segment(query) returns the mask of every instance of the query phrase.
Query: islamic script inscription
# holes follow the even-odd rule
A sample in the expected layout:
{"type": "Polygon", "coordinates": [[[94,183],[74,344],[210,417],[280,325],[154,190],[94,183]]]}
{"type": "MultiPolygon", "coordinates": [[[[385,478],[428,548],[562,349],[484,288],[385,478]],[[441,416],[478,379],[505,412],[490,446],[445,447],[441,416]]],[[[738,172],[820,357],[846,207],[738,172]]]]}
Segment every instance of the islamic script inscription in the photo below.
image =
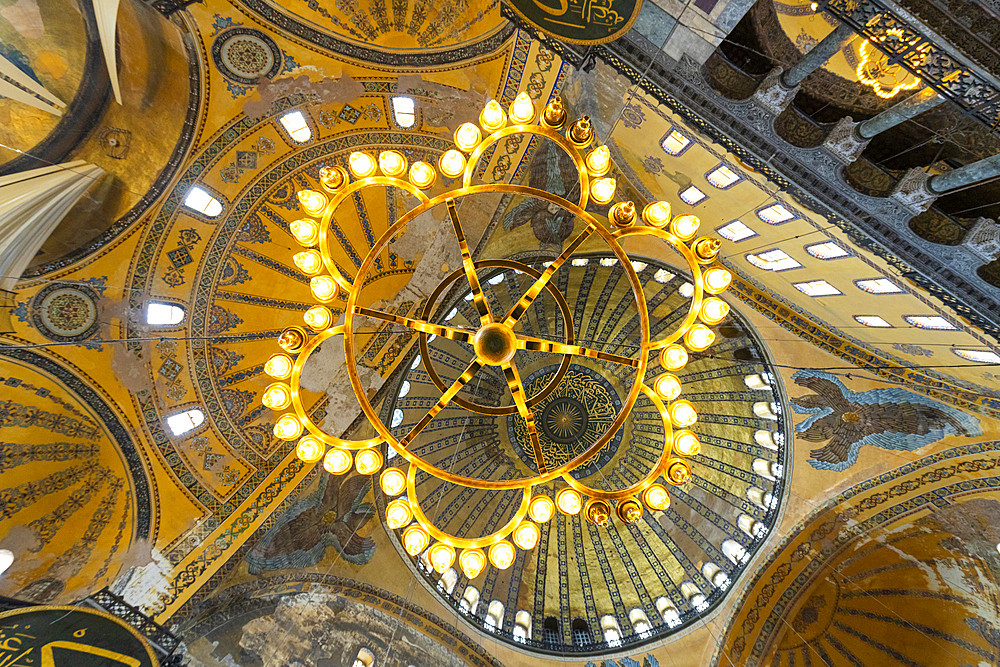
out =
{"type": "Polygon", "coordinates": [[[615,40],[630,28],[641,8],[642,0],[510,0],[510,5],[522,17],[542,32],[566,42],[582,44],[599,44],[615,40]]]}

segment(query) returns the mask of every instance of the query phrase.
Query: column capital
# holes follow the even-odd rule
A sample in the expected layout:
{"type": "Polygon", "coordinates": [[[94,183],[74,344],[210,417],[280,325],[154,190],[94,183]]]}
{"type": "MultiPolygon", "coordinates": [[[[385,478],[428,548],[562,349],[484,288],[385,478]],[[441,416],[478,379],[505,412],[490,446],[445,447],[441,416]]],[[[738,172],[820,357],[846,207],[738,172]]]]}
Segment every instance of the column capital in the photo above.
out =
{"type": "Polygon", "coordinates": [[[846,116],[837,122],[825,140],[823,146],[839,160],[846,165],[851,163],[857,159],[869,143],[870,139],[863,139],[858,136],[857,128],[860,124],[853,121],[852,116],[846,116]]]}
{"type": "Polygon", "coordinates": [[[936,199],[938,195],[930,191],[928,183],[932,176],[918,166],[909,170],[899,182],[889,197],[908,209],[915,216],[927,210],[936,199]]]}
{"type": "Polygon", "coordinates": [[[961,245],[986,262],[990,262],[1000,257],[1000,226],[992,219],[980,217],[962,240],[961,245]]]}
{"type": "Polygon", "coordinates": [[[781,78],[784,70],[779,66],[770,71],[754,93],[752,99],[772,113],[777,115],[783,112],[799,90],[799,85],[789,89],[782,82],[781,78]]]}

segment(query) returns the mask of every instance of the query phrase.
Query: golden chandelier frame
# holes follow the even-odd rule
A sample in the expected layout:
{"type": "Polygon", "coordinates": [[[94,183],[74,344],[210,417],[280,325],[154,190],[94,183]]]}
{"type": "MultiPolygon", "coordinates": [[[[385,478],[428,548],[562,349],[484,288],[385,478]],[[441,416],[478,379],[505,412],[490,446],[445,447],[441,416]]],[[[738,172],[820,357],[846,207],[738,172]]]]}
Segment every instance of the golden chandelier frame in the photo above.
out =
{"type": "Polygon", "coordinates": [[[705,351],[716,337],[708,325],[718,325],[729,315],[729,304],[717,297],[731,282],[731,272],[714,264],[722,244],[716,238],[695,238],[700,221],[694,215],[671,216],[669,202],[652,202],[637,216],[633,202],[618,202],[608,209],[608,226],[586,211],[587,203],[610,204],[615,191],[609,148],[599,145],[587,116],[567,125],[567,112],[557,97],[539,115],[527,94],[521,92],[506,111],[493,100],[481,112],[478,126],[467,122],[455,131],[455,148],[444,153],[435,167],[419,160],[409,167],[403,154],[389,149],[375,158],[360,150],[349,155],[349,170],[336,166],[320,169],[322,191],[300,190],[299,203],[309,217],[291,222],[290,232],[305,249],[292,257],[297,267],[311,278],[310,287],[318,303],[304,314],[305,325],[286,328],[277,340],[282,349],[265,363],[265,372],[277,381],[265,388],[262,403],[280,413],[273,430],[277,438],[297,442],[296,453],[305,462],[323,461],[328,472],[342,475],[354,467],[360,474],[373,475],[384,467],[381,445],[387,444],[407,462],[409,468],[389,467],[380,474],[380,487],[392,500],[386,507],[386,525],[401,532],[403,548],[413,557],[426,552],[430,564],[441,574],[457,560],[467,577],[474,580],[489,562],[501,570],[511,566],[518,548],[532,550],[540,537],[539,524],[554,518],[557,509],[567,515],[582,512],[589,522],[606,527],[612,516],[631,525],[641,520],[644,507],[659,512],[669,507],[669,492],[659,477],[678,487],[691,479],[690,457],[701,451],[697,436],[689,429],[698,419],[693,405],[680,397],[682,386],[675,373],[687,363],[688,351],[705,351]],[[462,267],[443,279],[418,320],[358,305],[363,280],[382,250],[419,214],[445,205],[462,255],[462,267]],[[473,261],[455,201],[482,193],[506,193],[540,199],[570,212],[587,225],[543,271],[512,260],[473,261]],[[568,305],[549,280],[586,240],[600,237],[625,270],[640,319],[641,345],[635,358],[576,345],[568,305]],[[531,408],[555,390],[574,355],[634,367],[635,379],[620,412],[602,436],[568,462],[551,468],[544,459],[531,408]],[[433,465],[411,450],[410,444],[434,417],[452,403],[479,414],[519,414],[526,424],[536,468],[535,474],[508,480],[487,480],[458,475],[433,465]],[[396,437],[381,420],[362,386],[355,360],[354,320],[360,316],[398,324],[418,332],[422,357],[442,398],[402,437],[396,437]],[[529,186],[499,183],[472,185],[473,173],[485,151],[502,139],[518,133],[552,141],[571,157],[579,175],[580,195],[577,202],[529,186]],[[306,413],[300,394],[301,374],[310,356],[325,340],[343,335],[346,366],[355,398],[379,437],[363,440],[347,440],[325,433],[306,413]],[[621,490],[590,488],[570,474],[600,451],[622,426],[642,392],[661,415],[665,441],[658,461],[642,479],[621,490]],[[650,341],[649,316],[640,278],[620,242],[641,235],[657,237],[682,255],[691,273],[693,288],[689,311],[679,326],[659,340],[650,341]],[[422,510],[416,491],[417,470],[458,486],[495,491],[521,490],[521,502],[509,521],[491,534],[472,538],[452,536],[435,526],[422,510]],[[397,187],[419,200],[384,232],[364,258],[353,281],[339,272],[330,250],[330,227],[336,209],[351,194],[372,186],[397,187]],[[476,269],[507,267],[530,276],[535,281],[506,314],[493,313],[483,293],[476,269]],[[553,294],[568,324],[565,344],[536,338],[517,331],[518,321],[544,289],[553,294]],[[430,323],[435,298],[464,274],[480,321],[477,330],[430,323]],[[449,387],[431,369],[426,336],[435,335],[472,345],[476,357],[449,387]],[[483,406],[456,395],[487,364],[501,368],[515,405],[503,407],[483,406]],[[564,355],[555,377],[535,396],[528,396],[514,360],[519,349],[564,355]],[[423,191],[435,184],[438,172],[462,184],[432,198],[423,191]],[[348,295],[343,324],[337,326],[327,305],[342,291],[348,295]],[[644,381],[650,354],[658,352],[663,371],[648,385],[644,381]],[[553,496],[532,491],[537,485],[560,481],[564,487],[553,496]]]}

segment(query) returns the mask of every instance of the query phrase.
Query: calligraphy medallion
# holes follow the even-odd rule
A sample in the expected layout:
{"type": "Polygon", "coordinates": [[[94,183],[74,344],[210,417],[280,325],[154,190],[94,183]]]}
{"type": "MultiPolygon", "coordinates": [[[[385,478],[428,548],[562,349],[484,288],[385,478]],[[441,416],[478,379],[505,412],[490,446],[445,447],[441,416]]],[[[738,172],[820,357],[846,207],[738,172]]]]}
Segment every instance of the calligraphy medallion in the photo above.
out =
{"type": "Polygon", "coordinates": [[[615,40],[629,30],[639,13],[643,0],[509,0],[509,4],[520,17],[542,32],[565,42],[580,44],[601,44],[615,40]]]}

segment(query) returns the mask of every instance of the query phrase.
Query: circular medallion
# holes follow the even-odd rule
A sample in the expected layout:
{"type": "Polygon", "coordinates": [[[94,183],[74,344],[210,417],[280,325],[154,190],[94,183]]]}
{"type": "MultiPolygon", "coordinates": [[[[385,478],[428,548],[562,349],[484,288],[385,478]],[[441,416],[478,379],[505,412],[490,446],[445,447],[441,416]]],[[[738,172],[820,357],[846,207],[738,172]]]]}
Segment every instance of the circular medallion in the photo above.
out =
{"type": "Polygon", "coordinates": [[[245,28],[234,28],[218,34],[212,46],[212,57],[219,71],[228,78],[244,85],[253,85],[262,77],[273,78],[279,71],[283,61],[281,53],[274,41],[262,32],[245,28]]]}
{"type": "Polygon", "coordinates": [[[579,401],[567,396],[560,396],[549,403],[543,412],[541,422],[542,429],[546,436],[555,442],[562,443],[571,443],[581,438],[587,429],[588,421],[586,409],[579,401]]]}
{"type": "Polygon", "coordinates": [[[52,283],[38,292],[31,302],[31,321],[34,327],[49,339],[61,342],[72,342],[87,339],[94,335],[98,330],[97,307],[98,294],[91,288],[85,285],[74,283],[52,283]]]}

